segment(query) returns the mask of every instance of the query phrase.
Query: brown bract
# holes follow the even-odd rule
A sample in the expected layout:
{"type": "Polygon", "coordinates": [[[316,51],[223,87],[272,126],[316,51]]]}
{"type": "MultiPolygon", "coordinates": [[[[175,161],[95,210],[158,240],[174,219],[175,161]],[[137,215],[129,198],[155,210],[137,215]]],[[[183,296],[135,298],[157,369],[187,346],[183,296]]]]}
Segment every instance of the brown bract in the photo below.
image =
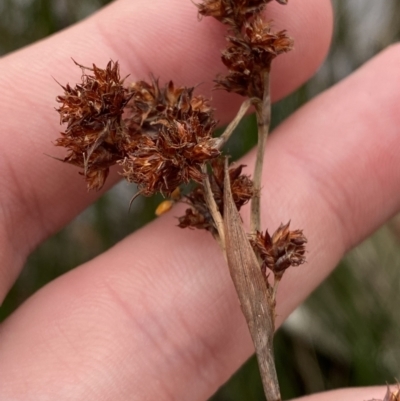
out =
{"type": "Polygon", "coordinates": [[[308,241],[301,230],[290,231],[289,228],[290,222],[285,225],[281,224],[271,237],[267,230],[264,235],[262,232],[257,232],[256,234],[250,241],[256,253],[263,262],[262,269],[265,274],[267,268],[273,272],[276,278],[280,278],[283,274],[285,270],[291,266],[297,266],[305,262],[305,245],[308,241]]]}
{"type": "MultiPolygon", "coordinates": [[[[206,204],[204,189],[202,186],[198,186],[190,193],[185,197],[187,202],[193,207],[187,209],[184,216],[179,217],[179,227],[184,228],[188,227],[205,229],[211,231],[215,230],[214,222],[206,204]]],[[[253,183],[249,176],[242,174],[243,165],[235,166],[229,168],[230,183],[233,200],[238,210],[252,198],[254,194],[254,188],[253,183]]],[[[210,185],[213,196],[219,211],[223,216],[224,204],[223,206],[224,180],[224,158],[218,158],[211,163],[212,170],[209,174],[210,185]]]]}
{"type": "Polygon", "coordinates": [[[60,115],[60,123],[67,124],[66,131],[61,133],[62,137],[56,140],[56,145],[66,147],[69,151],[63,161],[84,168],[84,173],[87,183],[88,189],[100,189],[103,185],[111,165],[115,164],[122,154],[122,145],[121,141],[123,134],[121,126],[123,110],[130,98],[130,94],[123,86],[124,80],[120,78],[118,62],[110,61],[104,70],[93,64],[93,68],[84,67],[76,63],[82,70],[82,83],[72,87],[68,84],[62,87],[65,94],[56,98],[61,105],[57,110],[60,115]]]}
{"type": "MultiPolygon", "coordinates": [[[[272,60],[279,54],[290,51],[293,46],[293,40],[287,36],[285,31],[272,32],[271,23],[263,23],[260,13],[271,0],[206,0],[197,5],[200,16],[211,16],[230,27],[230,34],[227,38],[229,45],[222,53],[222,60],[229,71],[227,75],[217,77],[216,88],[222,89],[252,98],[262,99],[265,89],[265,74],[269,73],[272,60]]],[[[281,4],[287,4],[288,0],[276,0],[281,4]]]]}
{"type": "Polygon", "coordinates": [[[274,32],[271,27],[271,23],[264,23],[260,17],[256,17],[252,22],[245,22],[242,35],[228,36],[229,45],[222,53],[222,60],[229,71],[227,75],[223,77],[218,77],[216,81],[218,88],[237,93],[243,96],[262,98],[264,90],[264,80],[263,75],[265,71],[269,72],[273,59],[278,55],[290,51],[293,47],[293,40],[287,36],[286,31],[274,32]]]}

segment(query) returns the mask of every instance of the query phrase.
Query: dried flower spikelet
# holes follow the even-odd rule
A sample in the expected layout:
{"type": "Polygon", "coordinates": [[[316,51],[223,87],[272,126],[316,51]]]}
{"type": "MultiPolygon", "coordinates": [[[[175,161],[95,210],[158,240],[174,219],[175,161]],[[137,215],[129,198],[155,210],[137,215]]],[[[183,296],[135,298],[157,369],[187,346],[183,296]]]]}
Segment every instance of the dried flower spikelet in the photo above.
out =
{"type": "Polygon", "coordinates": [[[193,96],[194,87],[176,87],[171,80],[164,87],[160,88],[158,80],[153,78],[150,84],[144,81],[140,81],[132,84],[129,88],[131,99],[127,106],[128,114],[125,122],[132,138],[139,131],[148,135],[157,135],[162,128],[166,121],[171,122],[174,120],[186,120],[191,117],[196,117],[206,130],[213,130],[216,124],[213,114],[213,110],[210,106],[208,100],[200,96],[193,96]]]}
{"type": "MultiPolygon", "coordinates": [[[[249,176],[241,173],[245,165],[229,166],[229,174],[231,186],[231,189],[233,200],[238,210],[250,200],[254,195],[254,186],[253,182],[249,176]]],[[[224,158],[219,158],[211,163],[212,170],[212,174],[210,174],[210,183],[214,198],[222,216],[223,214],[223,203],[224,181],[224,158]]]]}
{"type": "Polygon", "coordinates": [[[127,156],[119,162],[123,169],[122,175],[130,182],[136,183],[141,194],[147,196],[159,192],[166,196],[171,195],[179,185],[192,181],[201,182],[203,178],[201,170],[202,164],[219,156],[220,152],[217,148],[210,128],[202,125],[196,115],[191,115],[185,120],[158,120],[154,124],[160,126],[160,131],[152,135],[143,135],[131,144],[126,150],[127,156]]]}
{"type": "Polygon", "coordinates": [[[62,146],[68,149],[68,153],[63,161],[83,168],[88,189],[100,189],[103,185],[108,174],[110,166],[123,157],[121,151],[121,138],[124,134],[122,127],[122,117],[123,111],[130,98],[130,94],[123,86],[124,80],[120,78],[118,62],[110,61],[104,70],[93,64],[93,68],[84,67],[76,63],[82,70],[82,82],[73,88],[68,84],[62,87],[65,94],[56,98],[61,105],[57,110],[60,115],[60,124],[67,124],[67,128],[56,141],[56,146],[62,146]]]}
{"type": "Polygon", "coordinates": [[[260,60],[259,63],[266,65],[270,64],[273,58],[280,54],[290,51],[293,47],[293,39],[287,36],[285,29],[277,32],[272,31],[271,22],[264,22],[258,15],[254,20],[245,24],[244,29],[244,41],[250,46],[255,57],[258,56],[260,60]]]}
{"type": "MultiPolygon", "coordinates": [[[[205,0],[204,2],[197,5],[200,16],[209,16],[213,17],[219,21],[232,27],[240,30],[246,19],[262,11],[267,4],[273,0],[205,0]]],[[[278,3],[283,4],[287,4],[287,0],[277,0],[278,3]]]]}
{"type": "Polygon", "coordinates": [[[208,101],[202,97],[193,95],[194,88],[180,87],[175,87],[171,80],[165,87],[160,88],[158,81],[153,79],[151,84],[141,81],[131,85],[130,89],[131,99],[128,105],[127,117],[124,121],[130,137],[130,143],[125,146],[126,156],[118,162],[123,168],[122,175],[130,182],[136,183],[142,195],[149,196],[159,191],[166,196],[171,195],[178,186],[193,180],[201,183],[203,176],[201,170],[202,164],[219,156],[220,152],[216,146],[215,140],[212,135],[217,123],[213,116],[213,110],[209,105],[208,101]]]}
{"type": "Polygon", "coordinates": [[[263,262],[262,269],[265,274],[267,268],[273,272],[276,279],[280,279],[287,268],[300,265],[305,262],[305,245],[308,241],[301,230],[290,231],[289,228],[290,222],[285,225],[281,224],[271,237],[267,230],[264,235],[262,232],[257,232],[256,234],[250,241],[256,253],[260,257],[263,262]]]}
{"type": "MultiPolygon", "coordinates": [[[[204,229],[211,231],[215,230],[214,222],[206,204],[204,190],[202,186],[198,186],[190,193],[186,197],[186,202],[190,204],[191,208],[187,209],[184,216],[179,217],[179,227],[184,228],[188,227],[204,229]]],[[[254,186],[252,181],[249,176],[242,174],[243,165],[230,167],[229,171],[231,186],[231,190],[234,202],[238,210],[254,196],[254,186]]],[[[212,193],[217,206],[222,216],[223,214],[224,171],[224,158],[219,158],[211,162],[212,170],[209,176],[212,193]]]]}
{"type": "Polygon", "coordinates": [[[250,22],[245,22],[243,30],[243,35],[239,37],[235,36],[228,36],[229,46],[222,53],[222,60],[229,71],[225,77],[218,77],[216,81],[216,88],[222,89],[239,94],[243,96],[262,98],[264,89],[264,80],[263,75],[265,71],[269,72],[274,58],[280,54],[290,51],[293,47],[293,40],[288,36],[285,31],[274,32],[271,27],[271,23],[264,23],[261,18],[257,16],[250,22]]]}

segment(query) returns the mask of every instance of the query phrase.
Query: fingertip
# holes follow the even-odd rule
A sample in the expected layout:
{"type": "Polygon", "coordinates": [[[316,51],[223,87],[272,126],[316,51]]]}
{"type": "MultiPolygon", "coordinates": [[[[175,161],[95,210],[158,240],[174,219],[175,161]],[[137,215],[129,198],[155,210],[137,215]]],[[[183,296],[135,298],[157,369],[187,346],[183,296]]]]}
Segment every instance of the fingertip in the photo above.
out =
{"type": "Polygon", "coordinates": [[[294,40],[294,47],[291,52],[284,54],[277,58],[272,67],[272,94],[274,101],[279,100],[289,94],[313,76],[322,64],[328,53],[331,42],[333,29],[333,13],[331,1],[310,0],[300,2],[290,1],[285,8],[274,3],[268,16],[271,16],[277,29],[286,29],[288,33],[294,40]]]}

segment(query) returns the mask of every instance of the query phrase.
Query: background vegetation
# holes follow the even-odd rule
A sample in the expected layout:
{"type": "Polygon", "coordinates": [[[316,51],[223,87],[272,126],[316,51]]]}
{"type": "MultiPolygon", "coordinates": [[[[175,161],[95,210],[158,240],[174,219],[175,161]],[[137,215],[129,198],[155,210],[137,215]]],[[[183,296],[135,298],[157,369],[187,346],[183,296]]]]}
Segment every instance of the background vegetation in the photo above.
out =
{"type": "MultiPolygon", "coordinates": [[[[326,282],[299,308],[295,311],[276,335],[276,358],[284,399],[339,387],[381,384],[400,379],[400,322],[398,308],[400,304],[400,218],[397,217],[346,257],[326,282]]],[[[132,196],[126,185],[118,185],[78,217],[62,231],[47,241],[31,255],[22,274],[0,310],[0,322],[33,292],[56,277],[102,252],[139,227],[151,220],[159,200],[155,198],[136,201],[135,219],[126,220],[127,200],[132,196]]],[[[334,40],[328,60],[313,79],[288,98],[274,106],[274,125],[279,123],[301,105],[351,72],[361,64],[389,44],[400,38],[400,27],[397,17],[400,13],[400,3],[395,0],[380,2],[372,0],[337,0],[335,4],[336,22],[334,40]]],[[[64,0],[1,0],[0,5],[0,54],[5,54],[57,31],[87,16],[109,1],[105,0],[82,0],[75,2],[64,0]]],[[[262,389],[255,361],[253,357],[237,374],[212,397],[212,401],[263,400],[262,389]]],[[[230,144],[237,158],[255,143],[255,125],[253,117],[248,117],[240,127],[247,132],[245,144],[242,139],[230,144]]]]}

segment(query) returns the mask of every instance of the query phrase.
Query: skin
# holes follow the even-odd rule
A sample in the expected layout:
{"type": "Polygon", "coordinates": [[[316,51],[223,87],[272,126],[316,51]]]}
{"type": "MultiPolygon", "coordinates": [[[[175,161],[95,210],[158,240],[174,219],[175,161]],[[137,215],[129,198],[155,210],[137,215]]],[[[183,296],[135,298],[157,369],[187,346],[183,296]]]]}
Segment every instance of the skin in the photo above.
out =
{"type": "MultiPolygon", "coordinates": [[[[173,216],[167,214],[121,242],[100,256],[64,275],[37,292],[0,326],[0,400],[97,400],[206,400],[252,353],[252,344],[222,255],[211,237],[202,232],[178,230],[173,216]]],[[[102,194],[87,193],[76,169],[43,156],[56,153],[52,143],[60,129],[52,109],[60,89],[50,78],[72,83],[79,81],[80,73],[72,64],[70,56],[85,65],[105,66],[109,59],[120,60],[123,76],[129,72],[132,80],[145,78],[151,73],[187,85],[211,81],[223,68],[219,60],[219,50],[224,46],[223,27],[211,18],[197,24],[196,11],[189,0],[120,0],[74,27],[0,60],[1,156],[2,189],[0,193],[0,300],[4,298],[20,272],[27,255],[44,239],[58,230],[102,194]]],[[[399,156],[400,48],[394,45],[377,56],[341,83],[311,101],[279,127],[267,145],[262,198],[265,202],[262,227],[275,227],[291,218],[293,228],[303,228],[309,240],[308,263],[285,274],[278,293],[278,325],[331,272],[345,252],[369,235],[400,209],[400,160],[399,156]]],[[[274,65],[272,92],[275,100],[287,95],[314,73],[327,54],[332,28],[332,15],[329,1],[303,0],[284,7],[274,3],[268,7],[267,19],[274,19],[276,28],[287,28],[296,40],[296,50],[278,59],[274,65]]],[[[341,390],[307,397],[310,401],[361,400],[384,397],[385,387],[341,390]]],[[[217,91],[213,97],[221,122],[230,121],[241,99],[217,91]]],[[[251,169],[254,157],[252,152],[243,160],[251,169]]],[[[211,86],[205,83],[200,89],[207,97],[211,86]]],[[[115,174],[107,181],[109,187],[119,179],[115,174]]]]}

